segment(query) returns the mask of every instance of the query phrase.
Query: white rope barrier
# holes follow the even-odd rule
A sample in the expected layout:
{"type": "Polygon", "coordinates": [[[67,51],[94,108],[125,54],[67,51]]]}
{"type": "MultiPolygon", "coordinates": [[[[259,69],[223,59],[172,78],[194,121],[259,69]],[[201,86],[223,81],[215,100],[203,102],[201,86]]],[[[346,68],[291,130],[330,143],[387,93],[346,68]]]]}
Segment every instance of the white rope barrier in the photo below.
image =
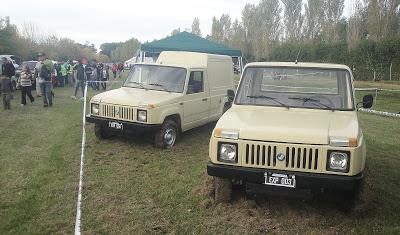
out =
{"type": "Polygon", "coordinates": [[[81,233],[81,217],[82,197],[83,186],[84,168],[84,157],[86,141],[86,128],[85,130],[86,122],[86,103],[87,97],[88,83],[92,82],[93,83],[121,83],[121,81],[87,81],[85,82],[84,93],[84,101],[82,117],[82,137],[81,146],[80,167],[79,179],[78,192],[77,203],[76,212],[75,231],[75,235],[80,235],[81,233]]]}
{"type": "Polygon", "coordinates": [[[374,109],[369,109],[359,108],[358,110],[362,112],[374,114],[388,117],[393,117],[400,118],[400,113],[394,113],[382,111],[372,110],[374,109]]]}
{"type": "Polygon", "coordinates": [[[400,90],[393,89],[389,89],[375,88],[355,88],[356,91],[380,91],[395,92],[400,92],[400,90]]]}
{"type": "Polygon", "coordinates": [[[75,235],[80,235],[81,233],[80,229],[81,227],[81,214],[82,194],[83,182],[83,178],[84,170],[83,172],[84,160],[84,155],[86,140],[86,133],[85,129],[86,121],[86,107],[87,87],[87,82],[85,83],[84,94],[84,102],[82,118],[82,136],[81,149],[80,166],[79,185],[77,201],[77,210],[76,214],[75,231],[75,235]]]}

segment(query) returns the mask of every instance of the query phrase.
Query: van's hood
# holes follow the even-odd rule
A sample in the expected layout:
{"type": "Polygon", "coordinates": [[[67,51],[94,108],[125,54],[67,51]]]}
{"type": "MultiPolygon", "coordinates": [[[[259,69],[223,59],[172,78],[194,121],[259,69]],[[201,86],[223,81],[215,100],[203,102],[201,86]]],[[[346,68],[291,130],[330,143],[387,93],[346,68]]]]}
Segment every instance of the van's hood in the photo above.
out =
{"type": "Polygon", "coordinates": [[[224,114],[218,122],[216,127],[225,130],[235,130],[239,131],[239,139],[266,141],[311,144],[329,144],[329,137],[340,137],[357,138],[359,134],[359,127],[356,111],[335,111],[312,109],[304,109],[292,108],[288,109],[279,107],[271,107],[249,106],[235,105],[224,114]]]}
{"type": "Polygon", "coordinates": [[[173,102],[177,99],[183,95],[179,93],[171,93],[163,91],[151,90],[133,88],[121,87],[123,88],[116,89],[99,94],[93,97],[91,101],[94,101],[104,103],[136,107],[150,104],[161,105],[168,104],[173,102]]]}

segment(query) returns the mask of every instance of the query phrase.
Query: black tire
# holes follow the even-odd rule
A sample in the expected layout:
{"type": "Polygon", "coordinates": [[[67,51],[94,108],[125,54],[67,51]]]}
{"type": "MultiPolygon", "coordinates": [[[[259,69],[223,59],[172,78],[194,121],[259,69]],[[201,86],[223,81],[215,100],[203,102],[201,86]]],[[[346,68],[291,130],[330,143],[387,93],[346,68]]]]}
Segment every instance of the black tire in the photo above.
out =
{"type": "Polygon", "coordinates": [[[161,129],[155,133],[154,140],[156,148],[157,147],[167,149],[172,148],[173,146],[176,142],[179,136],[179,132],[177,124],[173,120],[169,119],[168,119],[164,121],[164,122],[161,129]]]}
{"type": "Polygon", "coordinates": [[[229,179],[222,178],[218,177],[214,177],[214,191],[215,189],[214,197],[215,203],[225,203],[230,201],[232,196],[232,181],[229,179]]]}
{"type": "Polygon", "coordinates": [[[228,102],[227,101],[224,105],[223,110],[223,114],[231,108],[232,104],[228,102]]]}
{"type": "Polygon", "coordinates": [[[100,124],[95,123],[94,128],[95,136],[99,139],[107,139],[112,137],[113,136],[112,133],[109,132],[108,133],[106,128],[100,124]]]}

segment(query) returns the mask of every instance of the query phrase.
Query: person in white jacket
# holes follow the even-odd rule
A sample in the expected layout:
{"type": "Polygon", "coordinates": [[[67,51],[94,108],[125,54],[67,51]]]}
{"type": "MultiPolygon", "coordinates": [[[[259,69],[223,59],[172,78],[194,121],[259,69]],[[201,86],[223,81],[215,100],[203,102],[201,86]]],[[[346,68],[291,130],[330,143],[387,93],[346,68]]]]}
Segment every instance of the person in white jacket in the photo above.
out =
{"type": "Polygon", "coordinates": [[[38,61],[35,67],[35,72],[36,88],[36,95],[37,97],[41,97],[42,94],[40,86],[40,69],[41,63],[42,62],[38,61]]]}

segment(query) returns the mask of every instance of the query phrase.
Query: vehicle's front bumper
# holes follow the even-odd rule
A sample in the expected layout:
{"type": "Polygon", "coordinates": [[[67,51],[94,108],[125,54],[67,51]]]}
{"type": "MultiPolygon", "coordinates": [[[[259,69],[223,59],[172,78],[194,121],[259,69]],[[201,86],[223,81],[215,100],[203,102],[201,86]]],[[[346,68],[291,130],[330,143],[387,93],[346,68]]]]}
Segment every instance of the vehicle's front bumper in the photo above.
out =
{"type": "Polygon", "coordinates": [[[296,189],[320,189],[322,188],[327,189],[352,190],[358,187],[364,176],[363,172],[357,175],[353,176],[333,175],[310,173],[297,172],[289,171],[281,171],[266,169],[251,168],[245,167],[240,167],[228,165],[221,165],[208,162],[207,167],[208,175],[213,176],[238,180],[243,180],[243,181],[262,185],[264,181],[264,176],[265,172],[281,173],[286,174],[291,174],[295,175],[296,179],[296,189]]]}
{"type": "Polygon", "coordinates": [[[102,125],[111,129],[113,129],[109,127],[109,122],[115,122],[123,124],[123,128],[118,130],[119,131],[139,131],[150,132],[154,132],[160,129],[162,125],[160,124],[145,124],[141,123],[129,122],[118,120],[111,119],[89,115],[87,115],[86,118],[86,122],[91,123],[96,123],[102,125]]]}

